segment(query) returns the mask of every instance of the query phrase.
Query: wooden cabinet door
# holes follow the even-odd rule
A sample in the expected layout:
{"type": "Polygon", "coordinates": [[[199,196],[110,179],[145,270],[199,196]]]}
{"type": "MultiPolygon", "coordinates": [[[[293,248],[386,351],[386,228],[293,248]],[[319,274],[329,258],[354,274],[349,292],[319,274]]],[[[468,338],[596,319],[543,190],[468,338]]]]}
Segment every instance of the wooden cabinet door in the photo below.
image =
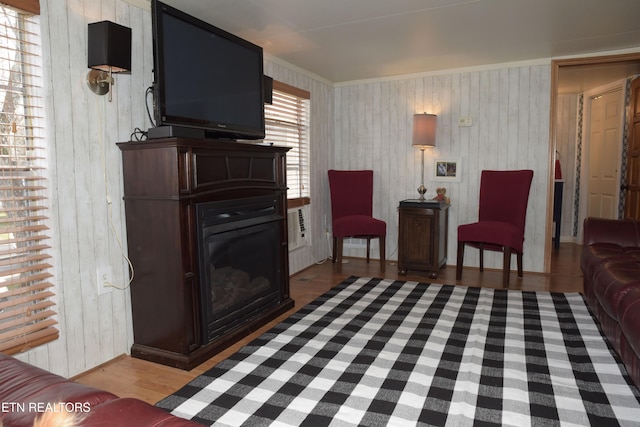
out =
{"type": "Polygon", "coordinates": [[[399,219],[399,231],[401,236],[399,250],[400,258],[404,268],[414,268],[429,269],[437,262],[434,259],[434,247],[435,239],[434,232],[435,228],[436,212],[432,210],[421,210],[401,209],[399,219]]]}

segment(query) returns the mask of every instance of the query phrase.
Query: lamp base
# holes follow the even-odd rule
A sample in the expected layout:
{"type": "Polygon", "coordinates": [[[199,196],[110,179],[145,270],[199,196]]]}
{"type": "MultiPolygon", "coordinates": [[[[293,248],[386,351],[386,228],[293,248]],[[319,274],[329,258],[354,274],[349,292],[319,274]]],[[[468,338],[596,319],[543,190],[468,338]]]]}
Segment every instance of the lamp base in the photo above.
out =
{"type": "Polygon", "coordinates": [[[427,190],[425,186],[422,183],[419,188],[417,190],[419,194],[420,195],[419,200],[425,200],[424,194],[425,194],[427,190]]]}

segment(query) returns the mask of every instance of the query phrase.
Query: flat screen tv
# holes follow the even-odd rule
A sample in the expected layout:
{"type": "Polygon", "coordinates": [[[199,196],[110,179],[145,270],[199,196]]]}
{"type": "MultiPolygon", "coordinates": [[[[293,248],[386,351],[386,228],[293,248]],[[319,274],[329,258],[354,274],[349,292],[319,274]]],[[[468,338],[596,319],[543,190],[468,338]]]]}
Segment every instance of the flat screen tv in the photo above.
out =
{"type": "Polygon", "coordinates": [[[263,52],[261,47],[158,1],[152,0],[152,16],[154,75],[155,132],[149,131],[149,135],[174,136],[178,134],[199,135],[198,130],[206,137],[233,139],[263,139],[265,134],[264,110],[263,52]],[[183,129],[187,132],[172,132],[176,129],[183,129]],[[169,129],[169,133],[158,129],[169,129]]]}

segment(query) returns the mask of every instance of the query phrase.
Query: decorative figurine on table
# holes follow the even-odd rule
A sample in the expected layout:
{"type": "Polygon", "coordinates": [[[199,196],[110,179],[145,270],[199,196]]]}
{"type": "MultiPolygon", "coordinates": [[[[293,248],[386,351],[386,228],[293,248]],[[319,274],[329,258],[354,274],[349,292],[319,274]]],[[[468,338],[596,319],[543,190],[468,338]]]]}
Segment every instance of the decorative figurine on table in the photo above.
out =
{"type": "Polygon", "coordinates": [[[450,198],[448,197],[446,197],[446,191],[447,191],[445,187],[441,187],[436,189],[437,196],[433,200],[444,201],[448,204],[450,204],[450,198]]]}

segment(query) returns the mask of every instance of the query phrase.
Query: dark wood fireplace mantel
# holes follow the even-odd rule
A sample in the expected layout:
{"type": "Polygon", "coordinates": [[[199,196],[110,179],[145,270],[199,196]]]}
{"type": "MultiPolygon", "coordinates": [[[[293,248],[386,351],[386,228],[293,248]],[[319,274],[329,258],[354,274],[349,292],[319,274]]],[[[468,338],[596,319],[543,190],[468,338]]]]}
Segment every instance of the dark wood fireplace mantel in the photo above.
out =
{"type": "Polygon", "coordinates": [[[285,160],[286,148],[245,143],[179,138],[171,138],[139,142],[127,142],[117,144],[122,151],[128,250],[135,272],[131,287],[134,341],[131,351],[133,356],[184,369],[191,369],[292,307],[294,303],[289,294],[289,278],[286,215],[286,177],[285,160]],[[277,213],[283,217],[279,223],[280,272],[281,276],[280,301],[256,314],[219,337],[207,342],[203,328],[201,306],[201,279],[198,255],[198,238],[196,208],[199,204],[262,196],[277,196],[277,213]]]}

